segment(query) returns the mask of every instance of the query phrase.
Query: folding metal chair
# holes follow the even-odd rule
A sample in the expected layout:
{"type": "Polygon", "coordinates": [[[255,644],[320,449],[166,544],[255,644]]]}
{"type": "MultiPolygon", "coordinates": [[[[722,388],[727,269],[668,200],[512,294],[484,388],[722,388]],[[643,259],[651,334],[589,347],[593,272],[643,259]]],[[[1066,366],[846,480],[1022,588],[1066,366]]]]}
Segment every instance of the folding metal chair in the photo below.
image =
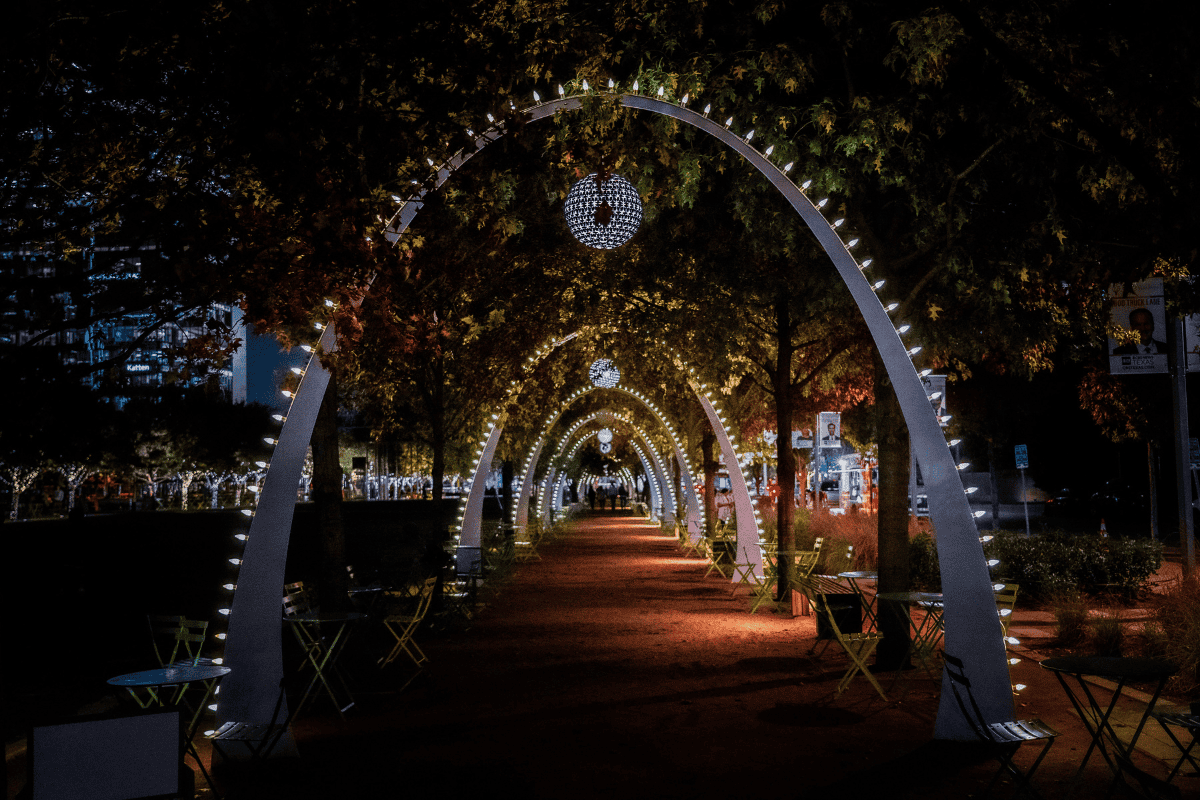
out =
{"type": "Polygon", "coordinates": [[[246,760],[251,762],[263,760],[270,756],[289,729],[292,720],[300,704],[283,713],[286,702],[286,687],[287,683],[286,679],[280,682],[280,691],[270,721],[265,723],[257,723],[230,721],[223,724],[208,737],[214,750],[227,762],[246,760]],[[236,754],[234,754],[233,744],[241,745],[236,754]]]}
{"type": "Polygon", "coordinates": [[[676,530],[679,546],[685,555],[701,555],[700,545],[700,541],[692,541],[686,524],[676,522],[676,530]]]}
{"type": "Polygon", "coordinates": [[[704,537],[705,554],[710,563],[705,578],[715,570],[723,577],[728,578],[732,576],[732,559],[725,539],[704,537]]]}
{"type": "Polygon", "coordinates": [[[819,593],[815,596],[817,612],[825,614],[829,624],[833,638],[849,656],[850,667],[837,686],[837,695],[843,693],[857,674],[862,673],[877,691],[886,703],[887,699],[885,692],[868,668],[866,662],[874,652],[882,638],[882,634],[875,632],[842,633],[838,624],[834,613],[825,593],[819,593]]]}
{"type": "Polygon", "coordinates": [[[466,581],[455,578],[443,581],[442,590],[442,602],[441,611],[435,615],[440,620],[445,621],[457,618],[465,622],[473,619],[474,611],[471,588],[466,581]]]}
{"type": "MultiPolygon", "coordinates": [[[[301,581],[284,585],[285,593],[282,599],[283,614],[287,617],[291,617],[312,612],[316,610],[311,602],[312,596],[301,581]]],[[[303,625],[290,625],[303,654],[300,664],[301,668],[321,651],[321,643],[312,630],[303,625]]]]}
{"type": "Polygon", "coordinates": [[[529,561],[540,561],[541,557],[537,550],[540,538],[540,533],[528,527],[522,528],[517,527],[514,531],[513,547],[515,560],[521,563],[529,561]]]}
{"type": "MultiPolygon", "coordinates": [[[[201,654],[209,621],[191,620],[183,616],[147,615],[154,655],[161,669],[171,666],[196,666],[202,663],[211,663],[211,660],[202,658],[201,654]]],[[[189,685],[182,684],[172,687],[164,686],[159,689],[172,688],[173,692],[170,699],[161,698],[153,687],[143,687],[148,696],[144,699],[130,687],[126,688],[142,709],[154,705],[173,705],[180,702],[189,685]]]]}
{"type": "MultiPolygon", "coordinates": [[[[802,594],[801,614],[807,617],[811,606],[815,605],[815,595],[820,592],[814,579],[821,576],[833,581],[837,580],[836,573],[829,575],[832,569],[824,569],[820,575],[814,575],[822,554],[823,538],[818,538],[814,543],[814,550],[797,552],[794,556],[795,565],[792,580],[792,587],[802,594]]],[[[848,545],[848,554],[833,558],[833,567],[839,567],[843,562],[850,563],[853,558],[853,547],[848,545]]]]}
{"type": "Polygon", "coordinates": [[[1034,774],[1050,749],[1058,733],[1037,719],[1031,719],[989,723],[985,719],[971,692],[971,684],[966,676],[962,660],[948,653],[943,654],[951,687],[964,718],[970,723],[980,741],[988,745],[992,753],[1000,762],[1000,767],[983,793],[986,797],[1002,774],[1007,774],[1013,777],[1016,792],[1026,791],[1037,798],[1041,796],[1031,784],[1034,774]],[[1020,746],[1030,742],[1044,742],[1043,747],[1031,766],[1022,771],[1013,758],[1020,746]]]}
{"type": "Polygon", "coordinates": [[[753,589],[754,595],[751,601],[750,613],[755,613],[761,605],[774,600],[775,589],[777,581],[777,565],[772,553],[764,552],[763,565],[764,575],[759,576],[751,572],[750,576],[754,582],[753,589]]]}
{"type": "Polygon", "coordinates": [[[154,652],[160,666],[165,668],[170,665],[188,665],[195,666],[202,662],[200,654],[205,639],[208,625],[208,621],[192,620],[182,616],[162,616],[148,615],[147,619],[151,632],[154,652]]]}
{"type": "Polygon", "coordinates": [[[1157,720],[1174,744],[1179,748],[1181,755],[1167,777],[1167,783],[1171,782],[1185,762],[1190,764],[1193,770],[1200,774],[1200,762],[1191,753],[1200,739],[1200,713],[1179,711],[1163,712],[1151,711],[1150,716],[1157,720]],[[1172,730],[1173,726],[1184,729],[1190,737],[1190,742],[1185,746],[1172,730]]]}
{"type": "Polygon", "coordinates": [[[388,592],[387,596],[392,599],[415,600],[415,607],[411,613],[389,614],[383,620],[385,626],[396,640],[389,653],[378,660],[380,668],[385,667],[397,658],[401,652],[405,652],[419,669],[428,659],[413,639],[413,635],[425,616],[431,603],[437,578],[427,578],[416,595],[388,592]]]}
{"type": "Polygon", "coordinates": [[[754,565],[750,561],[747,550],[744,547],[743,551],[745,562],[734,562],[732,565],[737,580],[733,582],[731,593],[731,598],[735,595],[739,586],[745,585],[753,592],[757,586],[756,576],[753,570],[754,565]]]}

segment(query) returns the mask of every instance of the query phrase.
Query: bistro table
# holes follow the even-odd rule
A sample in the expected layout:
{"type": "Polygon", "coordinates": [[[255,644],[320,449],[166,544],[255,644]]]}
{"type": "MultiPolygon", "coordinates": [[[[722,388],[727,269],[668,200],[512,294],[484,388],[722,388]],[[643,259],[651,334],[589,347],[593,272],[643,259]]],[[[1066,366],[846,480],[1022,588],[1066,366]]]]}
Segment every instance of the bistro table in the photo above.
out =
{"type": "Polygon", "coordinates": [[[876,594],[880,610],[888,608],[908,621],[911,633],[909,645],[906,657],[915,656],[927,671],[932,667],[937,646],[942,640],[944,632],[943,627],[944,602],[942,593],[918,592],[895,592],[876,594]],[[916,605],[926,612],[918,620],[914,618],[910,607],[916,605]]]}
{"type": "Polygon", "coordinates": [[[106,680],[109,685],[126,689],[144,709],[154,701],[143,703],[133,691],[136,687],[144,689],[160,704],[159,691],[165,687],[200,683],[206,688],[200,701],[193,709],[184,699],[186,692],[181,691],[176,694],[176,705],[182,705],[192,712],[184,732],[181,755],[192,754],[211,788],[212,781],[195,748],[193,742],[202,713],[222,678],[232,671],[229,667],[214,665],[176,665],[120,675],[106,680]]]}
{"type": "Polygon", "coordinates": [[[387,588],[380,585],[350,587],[348,591],[349,598],[354,608],[369,615],[375,611],[387,588]]]}
{"type": "Polygon", "coordinates": [[[1132,754],[1137,741],[1166,682],[1177,670],[1173,664],[1163,659],[1092,656],[1067,656],[1046,659],[1040,663],[1043,668],[1053,671],[1092,738],[1074,779],[1077,784],[1093,751],[1097,748],[1115,774],[1108,793],[1126,771],[1136,776],[1141,771],[1132,765],[1132,754]],[[1133,682],[1154,683],[1156,688],[1133,734],[1127,743],[1122,741],[1109,721],[1112,713],[1127,684],[1133,682]],[[1087,678],[1102,678],[1116,683],[1108,706],[1103,706],[1089,687],[1087,678]],[[1071,677],[1081,690],[1086,705],[1068,682],[1067,677],[1071,677]],[[1112,748],[1111,756],[1105,742],[1106,737],[1112,748]]]}
{"type": "Polygon", "coordinates": [[[839,573],[838,577],[847,580],[851,587],[860,598],[868,623],[878,631],[878,623],[875,608],[877,600],[875,593],[871,594],[869,601],[859,584],[859,580],[873,582],[878,580],[878,571],[849,571],[839,573]]]}
{"type": "Polygon", "coordinates": [[[343,720],[345,711],[354,706],[355,700],[337,663],[350,635],[352,625],[368,616],[361,612],[321,612],[311,611],[283,616],[283,621],[289,623],[305,655],[301,670],[306,664],[312,667],[313,673],[296,707],[294,716],[298,716],[319,680],[343,720]],[[344,697],[340,699],[331,680],[339,684],[344,697]]]}

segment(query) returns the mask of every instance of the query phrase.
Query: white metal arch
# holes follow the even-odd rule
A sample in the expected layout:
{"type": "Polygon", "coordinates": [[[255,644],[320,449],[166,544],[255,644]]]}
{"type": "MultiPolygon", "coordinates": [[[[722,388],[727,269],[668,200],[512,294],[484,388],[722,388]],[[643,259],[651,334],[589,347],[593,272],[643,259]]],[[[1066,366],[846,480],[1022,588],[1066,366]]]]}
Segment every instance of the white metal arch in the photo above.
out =
{"type": "MultiPolygon", "coordinates": [[[[665,482],[665,472],[656,450],[649,445],[650,440],[645,432],[631,421],[622,419],[622,424],[627,425],[637,433],[650,451],[653,467],[646,463],[646,454],[637,449],[648,478],[651,482],[653,517],[663,516],[667,522],[673,522],[675,513],[674,496],[669,484],[665,482]],[[663,505],[664,490],[670,492],[670,506],[663,505]]],[[[539,438],[524,466],[522,482],[512,521],[514,527],[521,530],[525,529],[528,516],[528,502],[532,491],[533,479],[541,452],[547,439],[543,433],[539,438]]],[[[612,412],[606,411],[597,411],[577,421],[570,430],[573,431],[612,412]]],[[[565,411],[565,407],[551,417],[543,427],[544,432],[548,430],[565,411]]]]}
{"type": "MultiPolygon", "coordinates": [[[[506,412],[502,410],[492,415],[485,440],[481,441],[473,469],[472,488],[464,499],[458,519],[457,544],[459,548],[476,548],[480,546],[482,525],[483,492],[477,489],[490,467],[503,430],[506,412]]],[[[618,385],[607,390],[620,392],[636,399],[653,415],[658,423],[668,434],[672,442],[677,462],[688,487],[685,502],[689,533],[697,537],[701,535],[703,524],[702,512],[695,491],[693,474],[674,428],[654,403],[640,393],[618,385]]],[[[588,386],[575,392],[560,404],[559,410],[544,427],[548,429],[563,411],[579,399],[599,389],[594,386],[588,386]]],[[[543,358],[556,347],[574,338],[575,333],[539,351],[536,360],[543,358]]],[[[543,444],[539,442],[537,449],[539,454],[543,444]]],[[[530,467],[526,466],[527,476],[530,467]]]]}
{"type": "MultiPolygon", "coordinates": [[[[697,128],[726,144],[766,177],[806,223],[847,286],[873,338],[895,390],[926,485],[931,519],[936,529],[945,604],[945,640],[947,648],[966,658],[966,671],[983,714],[989,722],[1013,719],[1012,695],[988,568],[961,480],[909,352],[875,293],[883,283],[871,285],[835,229],[820,213],[825,201],[814,203],[768,157],[750,144],[750,134],[742,136],[684,105],[634,94],[621,94],[616,97],[624,107],[667,116],[697,128]]],[[[328,379],[326,370],[314,358],[302,378],[276,446],[244,553],[231,613],[224,661],[234,669],[224,682],[217,719],[266,722],[271,718],[282,669],[279,598],[298,482],[305,452],[328,379]]],[[[939,738],[972,739],[975,733],[954,702],[945,675],[935,733],[939,738]]],[[[437,169],[434,186],[440,186],[456,168],[505,132],[500,125],[475,138],[475,151],[459,153],[437,169]]],[[[385,236],[395,242],[422,208],[423,189],[402,203],[385,236]]],[[[524,112],[530,122],[583,106],[578,96],[532,106],[524,112]]],[[[326,328],[319,344],[328,351],[335,347],[332,328],[326,328]]]]}
{"type": "MultiPolygon", "coordinates": [[[[651,521],[658,521],[671,522],[665,518],[664,512],[665,506],[663,501],[664,491],[667,487],[661,464],[656,460],[650,459],[634,439],[630,444],[637,453],[642,464],[651,496],[649,516],[651,521]]],[[[657,459],[657,455],[647,443],[647,448],[653,455],[653,459],[657,459]]]]}
{"type": "MultiPolygon", "coordinates": [[[[628,426],[636,436],[631,437],[630,443],[639,457],[651,486],[652,494],[656,504],[661,502],[660,498],[664,489],[671,494],[672,502],[674,502],[673,493],[667,480],[665,471],[659,459],[659,454],[650,444],[649,435],[630,420],[620,420],[619,424],[628,426]],[[651,454],[649,464],[645,454],[637,443],[639,437],[651,454]]],[[[596,412],[578,421],[562,438],[558,453],[550,460],[555,461],[560,460],[570,438],[584,425],[609,412],[596,412]]],[[[596,432],[592,431],[580,438],[568,457],[568,461],[580,445],[596,432]]]]}

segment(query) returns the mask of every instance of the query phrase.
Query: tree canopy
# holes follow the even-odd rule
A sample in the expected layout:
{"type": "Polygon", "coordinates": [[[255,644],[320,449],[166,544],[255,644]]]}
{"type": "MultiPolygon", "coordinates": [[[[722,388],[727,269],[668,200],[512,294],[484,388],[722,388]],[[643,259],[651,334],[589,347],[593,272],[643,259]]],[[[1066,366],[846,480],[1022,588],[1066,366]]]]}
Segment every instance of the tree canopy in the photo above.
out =
{"type": "MultiPolygon", "coordinates": [[[[608,84],[707,109],[791,171],[861,243],[858,250],[927,366],[962,380],[980,372],[1026,379],[1073,361],[1085,364],[1084,402],[1100,409],[1113,394],[1098,374],[1107,286],[1159,273],[1169,280],[1173,308],[1192,309],[1196,165],[1188,146],[1198,111],[1195,13],[1131,16],[1079,0],[988,2],[667,3],[506,0],[482,4],[420,2],[367,8],[351,3],[199,2],[142,8],[74,0],[11,11],[24,35],[0,56],[4,76],[0,247],[15,265],[56,262],[53,291],[24,265],[2,271],[2,311],[41,336],[119,314],[145,313],[148,330],[212,301],[240,302],[254,325],[298,340],[334,301],[340,356],[324,355],[379,428],[459,450],[540,346],[586,325],[609,331],[606,347],[631,354],[629,375],[697,419],[677,380],[642,355],[649,341],[667,341],[710,385],[754,399],[746,417],[755,429],[787,423],[771,400],[785,385],[809,397],[789,405],[882,402],[873,429],[895,433],[879,452],[897,492],[908,462],[902,427],[879,364],[868,364],[853,310],[792,211],[737,155],[676,120],[624,110],[606,91],[608,84]],[[601,166],[628,177],[646,203],[642,231],[618,252],[586,252],[567,237],[560,207],[570,185],[601,166]],[[417,224],[393,247],[383,234],[397,204],[496,120],[507,133],[424,201],[417,224]],[[133,282],[117,283],[108,264],[87,255],[107,246],[154,248],[133,282]],[[584,94],[583,109],[534,127],[519,109],[556,94],[584,94]]],[[[544,361],[513,415],[513,430],[531,437],[547,406],[577,385],[582,360],[605,349],[595,343],[544,361]]],[[[18,374],[35,375],[37,355],[5,343],[2,357],[18,374]]],[[[207,342],[218,353],[235,331],[207,342]]]]}

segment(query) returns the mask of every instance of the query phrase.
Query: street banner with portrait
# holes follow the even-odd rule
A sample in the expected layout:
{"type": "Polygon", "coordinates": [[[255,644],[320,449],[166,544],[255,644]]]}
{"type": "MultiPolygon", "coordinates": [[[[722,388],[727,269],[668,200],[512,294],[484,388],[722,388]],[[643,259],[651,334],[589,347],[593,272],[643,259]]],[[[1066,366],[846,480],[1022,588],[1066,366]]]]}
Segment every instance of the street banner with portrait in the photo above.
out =
{"type": "Polygon", "coordinates": [[[814,444],[814,437],[812,428],[805,428],[792,431],[792,449],[812,449],[814,444]]]}
{"type": "Polygon", "coordinates": [[[1166,318],[1162,279],[1156,278],[1134,283],[1128,295],[1120,284],[1111,286],[1112,306],[1112,327],[1125,329],[1131,333],[1120,341],[1110,337],[1108,343],[1110,373],[1116,375],[1139,374],[1158,374],[1167,372],[1166,318]]]}
{"type": "Polygon", "coordinates": [[[946,404],[946,375],[928,375],[922,379],[926,394],[937,416],[938,422],[943,428],[949,424],[949,417],[946,404]]]}
{"type": "Polygon", "coordinates": [[[1192,314],[1184,318],[1186,362],[1188,371],[1200,371],[1200,314],[1192,314]]]}
{"type": "Polygon", "coordinates": [[[841,448],[841,433],[840,412],[819,412],[818,426],[817,433],[820,437],[818,445],[822,448],[841,448]]]}

